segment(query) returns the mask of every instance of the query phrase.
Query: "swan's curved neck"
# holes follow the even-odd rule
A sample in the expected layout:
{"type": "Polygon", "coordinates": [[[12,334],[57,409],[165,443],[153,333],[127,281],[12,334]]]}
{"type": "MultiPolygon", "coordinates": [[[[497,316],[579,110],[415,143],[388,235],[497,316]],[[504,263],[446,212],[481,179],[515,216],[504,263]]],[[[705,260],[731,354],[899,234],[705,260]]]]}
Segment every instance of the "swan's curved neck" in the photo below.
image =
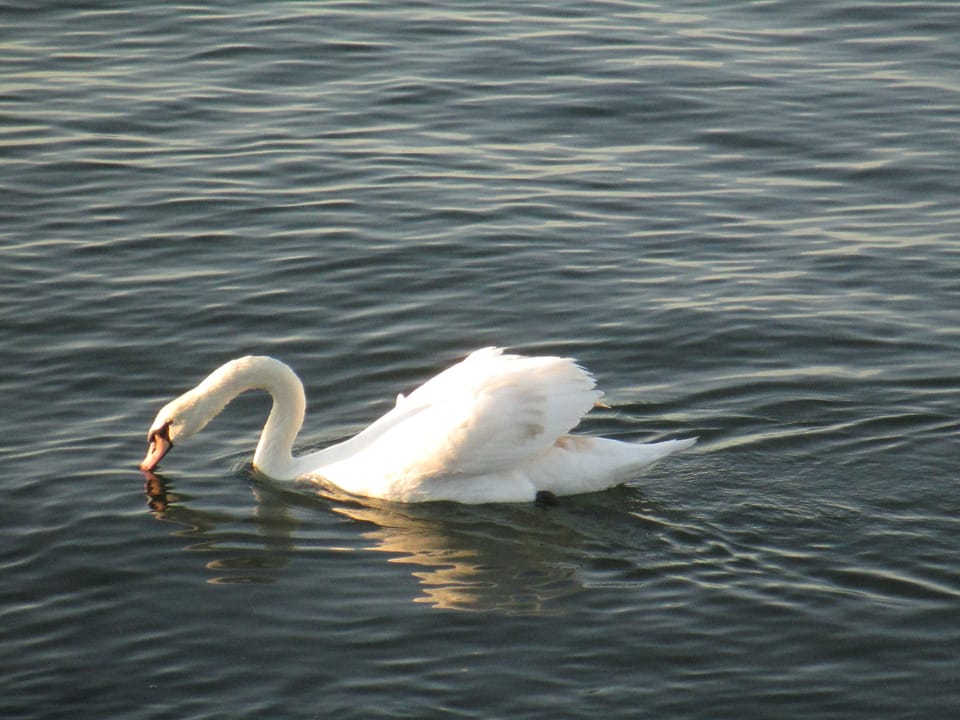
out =
{"type": "Polygon", "coordinates": [[[292,479],[297,476],[296,462],[292,455],[293,444],[303,424],[306,405],[302,383],[294,372],[284,363],[269,357],[250,356],[231,361],[213,373],[196,388],[215,415],[236,396],[248,390],[264,390],[271,395],[273,402],[270,414],[265,424],[254,455],[254,465],[257,470],[275,479],[292,479]]]}

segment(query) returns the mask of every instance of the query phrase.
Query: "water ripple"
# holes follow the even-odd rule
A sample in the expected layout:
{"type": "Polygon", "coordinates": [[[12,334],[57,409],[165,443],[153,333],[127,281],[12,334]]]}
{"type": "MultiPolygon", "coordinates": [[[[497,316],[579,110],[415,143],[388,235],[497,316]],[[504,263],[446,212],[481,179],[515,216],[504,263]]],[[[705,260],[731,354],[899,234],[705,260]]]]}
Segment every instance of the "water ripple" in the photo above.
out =
{"type": "Polygon", "coordinates": [[[486,1],[474,5],[240,2],[227,6],[4,2],[0,242],[4,503],[0,503],[4,596],[0,705],[9,717],[351,716],[576,717],[770,717],[953,717],[956,681],[957,341],[960,331],[956,9],[952,3],[760,3],[718,6],[615,2],[522,6],[486,1]],[[302,374],[311,406],[301,446],[317,447],[353,434],[409,389],[475,347],[494,344],[575,356],[595,372],[611,407],[590,413],[581,430],[633,440],[699,434],[698,447],[612,492],[563,500],[556,508],[397,507],[253,481],[246,469],[267,407],[265,397],[242,398],[180,453],[164,482],[141,493],[143,434],[158,406],[230,356],[259,351],[282,356],[302,374]]]}

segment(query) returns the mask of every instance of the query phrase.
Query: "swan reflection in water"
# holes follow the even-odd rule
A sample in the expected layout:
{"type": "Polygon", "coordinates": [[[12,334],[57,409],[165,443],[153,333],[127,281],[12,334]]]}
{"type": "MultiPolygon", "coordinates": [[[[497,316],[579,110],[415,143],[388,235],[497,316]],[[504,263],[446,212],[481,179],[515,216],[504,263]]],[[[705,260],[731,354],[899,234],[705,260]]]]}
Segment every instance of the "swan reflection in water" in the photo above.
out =
{"type": "Polygon", "coordinates": [[[191,497],[173,491],[162,476],[148,471],[145,475],[144,490],[150,510],[157,519],[179,526],[173,536],[191,540],[186,549],[197,552],[229,553],[229,555],[207,562],[206,569],[228,573],[208,580],[214,584],[265,584],[275,582],[276,578],[272,572],[285,568],[295,548],[293,537],[299,523],[282,504],[267,496],[262,498],[259,492],[253,492],[257,501],[255,515],[258,543],[244,536],[241,547],[236,546],[237,534],[224,537],[218,533],[218,527],[238,523],[238,514],[228,511],[198,510],[187,504],[191,497]]]}
{"type": "Polygon", "coordinates": [[[332,487],[319,487],[314,483],[281,489],[249,474],[255,501],[256,538],[218,531],[219,526],[238,523],[237,514],[191,509],[188,498],[176,494],[158,474],[146,473],[146,492],[150,508],[157,519],[183,526],[175,535],[192,539],[187,549],[226,556],[207,563],[207,568],[219,574],[209,582],[243,584],[274,582],[296,553],[313,542],[296,517],[298,509],[311,513],[326,509],[360,524],[353,539],[338,531],[336,547],[325,545],[335,552],[358,551],[385,553],[388,562],[409,565],[412,576],[418,580],[422,595],[413,600],[436,608],[542,614],[558,612],[551,602],[581,590],[578,574],[587,540],[582,531],[564,523],[572,517],[558,508],[546,508],[533,505],[463,505],[451,503],[399,504],[347,495],[332,487]]]}

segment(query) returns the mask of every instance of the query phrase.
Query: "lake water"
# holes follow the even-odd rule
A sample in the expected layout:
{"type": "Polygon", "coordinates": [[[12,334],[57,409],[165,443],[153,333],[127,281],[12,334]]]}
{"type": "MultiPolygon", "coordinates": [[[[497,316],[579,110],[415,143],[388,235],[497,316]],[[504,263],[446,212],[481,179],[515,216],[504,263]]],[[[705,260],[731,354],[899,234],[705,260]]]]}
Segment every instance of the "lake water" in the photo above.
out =
{"type": "Polygon", "coordinates": [[[953,718],[960,698],[960,42],[960,10],[953,0],[766,2],[231,2],[213,6],[116,2],[11,2],[0,3],[0,539],[0,715],[5,718],[953,718]],[[155,411],[226,359],[248,353],[275,354],[301,373],[310,405],[299,448],[318,447],[353,434],[417,384],[478,346],[574,356],[594,372],[611,408],[591,412],[579,431],[631,440],[700,436],[700,443],[619,489],[562,499],[557,506],[392,505],[254,479],[249,462],[269,401],[245,395],[191,444],[178,447],[147,487],[137,467],[155,411]]]}

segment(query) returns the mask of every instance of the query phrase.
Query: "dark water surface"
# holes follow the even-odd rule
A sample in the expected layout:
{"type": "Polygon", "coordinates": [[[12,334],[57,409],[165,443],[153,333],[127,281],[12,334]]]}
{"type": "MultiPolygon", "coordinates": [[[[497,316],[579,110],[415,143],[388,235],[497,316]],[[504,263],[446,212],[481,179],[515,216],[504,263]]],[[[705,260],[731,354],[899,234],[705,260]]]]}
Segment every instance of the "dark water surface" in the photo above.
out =
{"type": "Polygon", "coordinates": [[[0,716],[7,718],[954,718],[960,695],[960,180],[960,10],[954,1],[476,3],[236,2],[213,5],[13,2],[0,2],[0,628],[0,716]],[[595,372],[611,407],[591,413],[581,430],[634,440],[699,435],[702,443],[623,488],[561,500],[558,506],[391,505],[261,481],[248,468],[268,400],[246,396],[168,462],[143,493],[144,434],[159,406],[228,358],[251,352],[278,355],[302,374],[310,405],[301,447],[317,447],[354,433],[433,372],[488,343],[574,356],[595,372]]]}

